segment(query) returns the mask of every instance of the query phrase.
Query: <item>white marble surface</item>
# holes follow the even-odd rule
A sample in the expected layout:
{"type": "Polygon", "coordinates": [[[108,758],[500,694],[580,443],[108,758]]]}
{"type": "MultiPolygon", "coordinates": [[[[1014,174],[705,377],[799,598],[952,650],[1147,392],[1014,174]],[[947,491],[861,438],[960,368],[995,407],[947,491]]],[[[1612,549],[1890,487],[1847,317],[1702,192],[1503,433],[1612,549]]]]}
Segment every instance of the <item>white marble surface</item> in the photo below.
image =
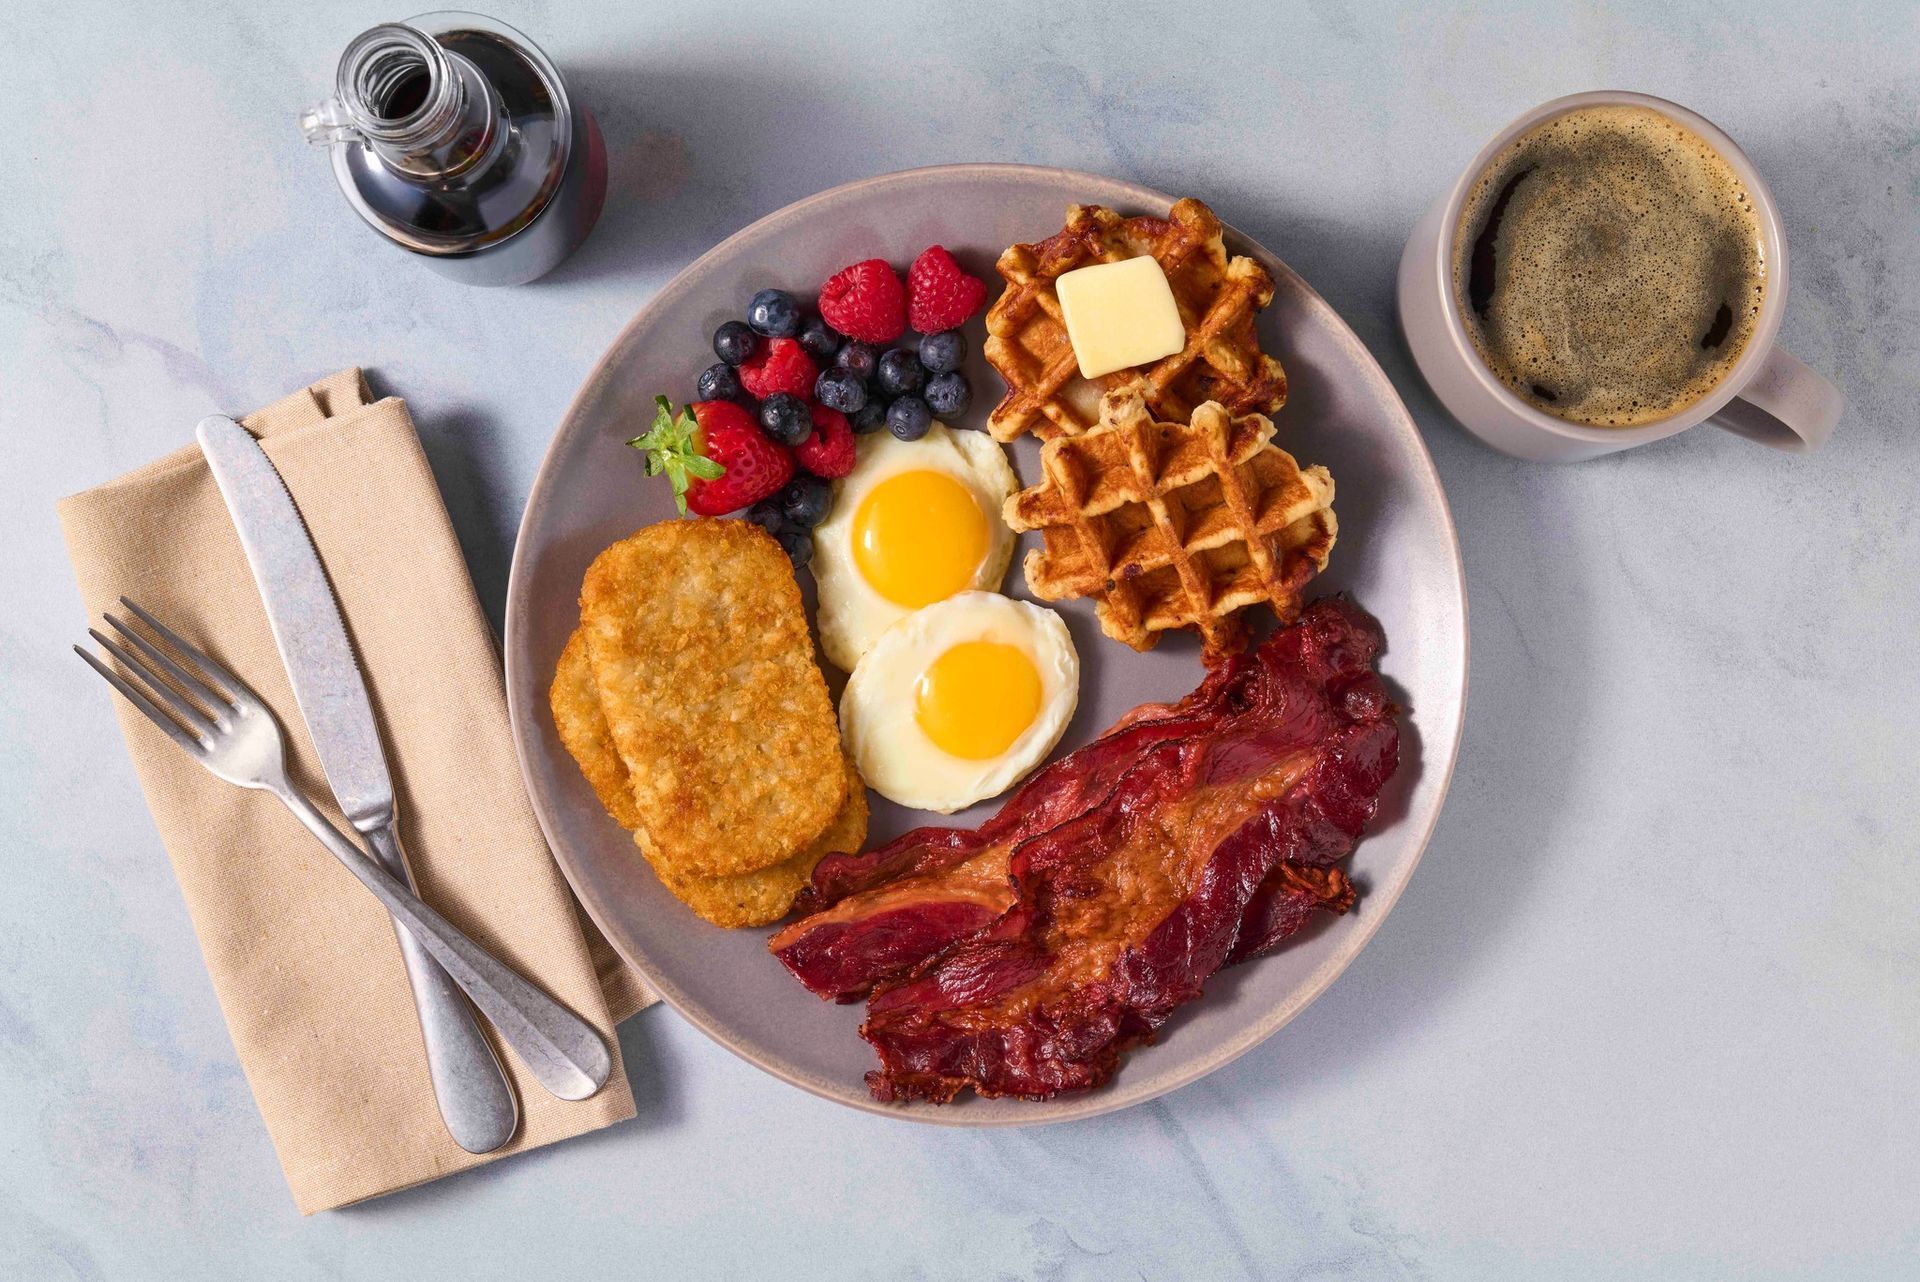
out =
{"type": "Polygon", "coordinates": [[[1912,4],[1475,6],[1234,5],[1212,12],[1101,5],[849,7],[497,4],[570,70],[609,134],[615,194],[595,239],[549,283],[509,292],[465,292],[382,250],[353,219],[293,126],[349,35],[398,11],[372,2],[129,5],[13,0],[0,9],[9,176],[0,204],[0,786],[0,1275],[23,1278],[788,1276],[834,1278],[1624,1277],[1909,1278],[1920,1275],[1920,781],[1915,411],[1920,389],[1920,21],[1912,4]],[[1461,526],[1474,616],[1473,699],[1454,793],[1424,866],[1374,944],[1331,991],[1282,1034],[1207,1082],[1127,1114],[1036,1132],[949,1133],[849,1113],[759,1076],[659,1009],[624,1030],[641,1115],[632,1124],[355,1210],[297,1218],[227,1041],[185,914],[98,686],[65,649],[83,625],[52,502],[184,442],[200,414],[247,409],[352,361],[412,402],[490,608],[533,469],[578,377],[647,294],[717,238],[797,197],[869,173],[963,158],[1058,162],[1204,196],[1318,285],[1382,359],[1427,434],[1461,526]],[[1740,138],[1779,196],[1795,257],[1784,342],[1843,386],[1852,408],[1826,452],[1792,459],[1707,430],[1570,469],[1522,465],[1484,451],[1447,424],[1410,369],[1390,319],[1393,260],[1416,213],[1490,131],[1536,100],[1609,85],[1688,102],[1740,138]]]}

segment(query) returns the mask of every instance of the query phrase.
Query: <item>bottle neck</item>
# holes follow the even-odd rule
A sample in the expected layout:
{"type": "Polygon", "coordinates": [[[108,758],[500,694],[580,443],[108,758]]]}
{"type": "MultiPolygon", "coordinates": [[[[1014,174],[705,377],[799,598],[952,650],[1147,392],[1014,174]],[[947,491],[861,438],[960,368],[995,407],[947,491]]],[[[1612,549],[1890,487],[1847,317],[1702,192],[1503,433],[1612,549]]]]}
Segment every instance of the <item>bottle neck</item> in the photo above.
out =
{"type": "Polygon", "coordinates": [[[498,153],[509,131],[495,89],[473,64],[414,27],[394,22],[377,26],[359,35],[344,52],[337,70],[335,97],[302,120],[310,141],[325,143],[359,141],[374,151],[389,169],[417,183],[444,182],[482,166],[498,153]]]}

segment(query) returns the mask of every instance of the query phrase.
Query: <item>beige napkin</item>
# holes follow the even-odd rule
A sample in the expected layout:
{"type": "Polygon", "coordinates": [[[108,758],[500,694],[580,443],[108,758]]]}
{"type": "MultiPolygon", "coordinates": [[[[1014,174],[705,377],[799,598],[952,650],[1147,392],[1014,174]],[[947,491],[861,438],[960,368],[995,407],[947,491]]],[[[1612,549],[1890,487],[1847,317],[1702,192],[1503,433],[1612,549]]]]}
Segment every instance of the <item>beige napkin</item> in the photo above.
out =
{"type": "MultiPolygon", "coordinates": [[[[404,839],[422,896],[472,937],[612,1036],[614,1023],[654,1000],[580,914],[531,814],[514,757],[496,648],[405,404],[395,397],[374,402],[358,369],[343,371],[245,419],[288,484],[324,561],[364,668],[395,778],[404,839]]],[[[185,899],[236,1049],[301,1213],[334,1208],[492,1160],[463,1152],[445,1133],[430,1086],[414,1009],[389,918],[275,798],[215,780],[116,697],[126,743],[185,899]]],[[[69,552],[91,621],[127,594],[238,673],[281,717],[294,778],[339,824],[240,545],[199,448],[192,446],[59,504],[69,552]]],[[[569,1104],[549,1096],[503,1047],[522,1107],[522,1130],[504,1153],[535,1147],[628,1119],[635,1110],[622,1066],[594,1099],[569,1104]]]]}

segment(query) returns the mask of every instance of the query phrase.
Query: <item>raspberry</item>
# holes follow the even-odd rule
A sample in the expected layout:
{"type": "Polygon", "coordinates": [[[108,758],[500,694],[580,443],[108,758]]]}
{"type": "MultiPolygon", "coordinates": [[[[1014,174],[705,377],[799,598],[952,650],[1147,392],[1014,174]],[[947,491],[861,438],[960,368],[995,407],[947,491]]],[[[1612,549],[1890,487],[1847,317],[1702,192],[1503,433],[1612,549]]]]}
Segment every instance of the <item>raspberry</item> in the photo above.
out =
{"type": "Polygon", "coordinates": [[[814,404],[810,409],[815,428],[812,434],[794,448],[794,452],[801,466],[817,476],[830,479],[843,477],[851,472],[857,458],[853,433],[846,417],[836,410],[814,404]]]}
{"type": "Polygon", "coordinates": [[[819,314],[836,330],[851,338],[870,343],[888,343],[898,338],[905,329],[905,295],[900,279],[888,263],[876,257],[853,265],[835,274],[822,288],[818,301],[819,314]]]}
{"type": "Polygon", "coordinates": [[[776,338],[767,342],[763,350],[738,367],[739,380],[747,391],[757,398],[764,399],[778,392],[787,392],[803,399],[811,398],[818,371],[813,360],[793,338],[776,338]]]}
{"type": "Polygon", "coordinates": [[[912,328],[924,335],[957,328],[978,311],[986,300],[987,288],[982,281],[966,273],[944,247],[934,246],[925,250],[912,264],[907,279],[908,315],[912,328]]]}

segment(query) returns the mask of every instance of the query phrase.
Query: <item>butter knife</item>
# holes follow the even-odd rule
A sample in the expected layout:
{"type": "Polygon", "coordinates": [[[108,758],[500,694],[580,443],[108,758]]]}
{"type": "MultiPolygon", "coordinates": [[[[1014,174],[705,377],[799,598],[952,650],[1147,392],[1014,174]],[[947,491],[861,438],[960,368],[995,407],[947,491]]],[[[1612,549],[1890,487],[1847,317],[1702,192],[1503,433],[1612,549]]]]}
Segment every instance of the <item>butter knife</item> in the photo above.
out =
{"type": "MultiPolygon", "coordinates": [[[[369,698],[333,594],[304,523],[281,477],[251,433],[228,417],[210,416],[199,423],[196,435],[238,531],[316,753],[343,814],[364,839],[374,860],[412,889],[413,881],[399,837],[394,791],[369,698]]],[[[440,1112],[452,1138],[469,1152],[489,1152],[509,1142],[517,1126],[518,1109],[513,1090],[474,1013],[453,980],[406,929],[395,922],[396,933],[417,1009],[428,1068],[440,1112]]]]}

